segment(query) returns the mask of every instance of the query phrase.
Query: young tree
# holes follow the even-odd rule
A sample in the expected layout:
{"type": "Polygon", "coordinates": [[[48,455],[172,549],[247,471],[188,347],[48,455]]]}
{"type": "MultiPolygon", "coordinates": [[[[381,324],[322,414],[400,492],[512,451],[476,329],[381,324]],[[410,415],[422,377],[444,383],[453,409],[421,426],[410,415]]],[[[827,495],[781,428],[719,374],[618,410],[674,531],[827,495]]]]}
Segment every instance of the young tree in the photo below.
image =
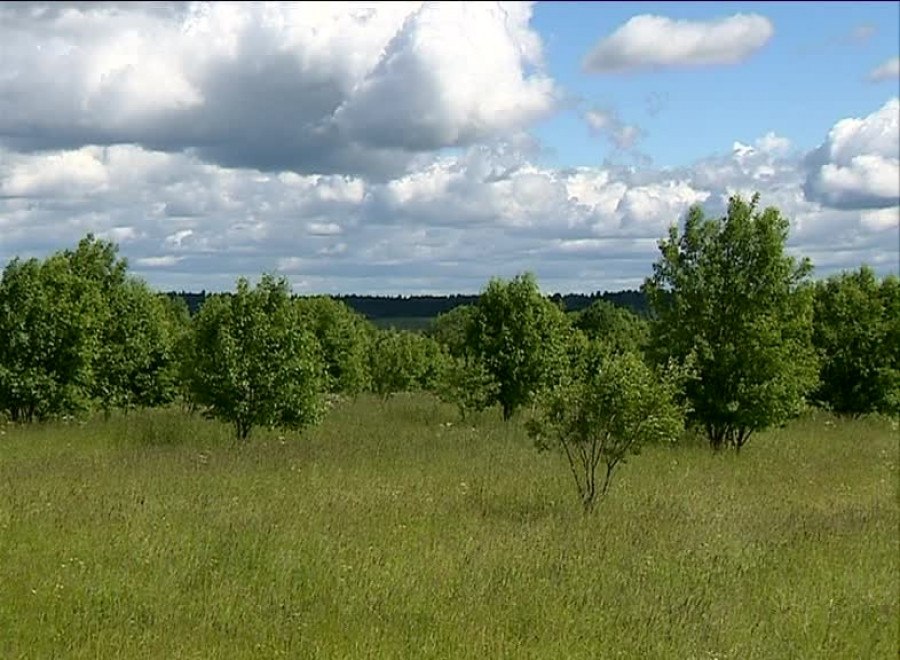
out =
{"type": "Polygon", "coordinates": [[[624,463],[629,455],[638,453],[645,443],[675,440],[683,427],[683,410],[674,402],[680,383],[677,372],[656,373],[638,355],[629,351],[617,351],[593,341],[578,368],[559,385],[540,394],[537,399],[536,414],[526,425],[539,450],[561,448],[565,456],[581,502],[586,511],[592,510],[597,496],[607,493],[615,468],[624,463]],[[598,485],[598,467],[602,472],[602,479],[598,485]]]}
{"type": "Polygon", "coordinates": [[[233,424],[238,439],[246,439],[254,426],[274,426],[298,430],[318,421],[323,411],[325,367],[317,341],[311,330],[305,326],[296,306],[292,304],[287,282],[265,275],[254,290],[244,278],[238,280],[236,293],[211,296],[206,301],[193,323],[193,359],[189,373],[192,396],[199,405],[205,406],[208,415],[233,424]]]}
{"type": "Polygon", "coordinates": [[[369,354],[372,389],[384,399],[397,392],[434,389],[439,381],[444,365],[444,354],[433,340],[422,335],[408,331],[393,329],[378,330],[369,354]]]}
{"type": "Polygon", "coordinates": [[[535,277],[530,273],[524,273],[507,282],[500,279],[492,279],[480,296],[471,322],[468,342],[474,358],[480,362],[497,385],[496,395],[493,402],[501,405],[504,419],[509,419],[518,408],[528,403],[536,392],[543,387],[552,385],[562,372],[566,362],[566,338],[570,325],[562,311],[540,293],[535,277]]]}
{"type": "Polygon", "coordinates": [[[757,210],[758,194],[748,204],[737,195],[730,200],[726,217],[720,220],[707,220],[699,206],[690,209],[682,235],[674,225],[667,240],[660,241],[661,255],[644,287],[655,316],[651,332],[651,351],[658,360],[694,361],[697,378],[688,381],[685,389],[692,408],[691,421],[705,429],[711,445],[717,449],[727,444],[740,449],[754,432],[784,421],[801,410],[805,396],[817,383],[817,365],[812,343],[812,288],[807,280],[812,268],[807,260],[798,263],[783,253],[789,225],[776,208],[757,210]]]}
{"type": "Polygon", "coordinates": [[[813,341],[821,356],[821,383],[816,393],[816,399],[838,413],[854,416],[875,412],[900,415],[900,280],[894,274],[879,281],[871,268],[864,266],[857,271],[840,273],[816,284],[814,329],[813,341]]]}
{"type": "Polygon", "coordinates": [[[153,407],[171,402],[176,396],[175,346],[178,334],[163,299],[151,291],[144,282],[133,278],[127,278],[106,293],[105,320],[99,330],[98,348],[94,356],[94,377],[90,393],[105,411],[112,408],[153,407]]]}
{"type": "Polygon", "coordinates": [[[442,401],[456,405],[461,418],[465,420],[470,412],[479,412],[492,406],[496,400],[499,390],[498,385],[481,361],[448,355],[442,379],[435,390],[437,395],[442,401]]]}
{"type": "Polygon", "coordinates": [[[369,323],[366,319],[352,310],[344,303],[325,296],[297,298],[295,302],[306,325],[312,329],[322,348],[327,368],[329,392],[355,395],[369,387],[368,355],[371,347],[369,323]]]}
{"type": "Polygon", "coordinates": [[[466,358],[470,351],[468,341],[476,309],[473,305],[460,305],[447,312],[438,315],[428,332],[433,339],[446,348],[449,354],[455,358],[466,358]]]}
{"type": "Polygon", "coordinates": [[[192,319],[189,307],[183,297],[158,294],[162,301],[167,325],[170,329],[172,338],[172,362],[171,367],[175,388],[175,396],[189,412],[194,412],[196,408],[190,386],[193,357],[192,319]]]}
{"type": "Polygon", "coordinates": [[[575,319],[575,327],[583,331],[589,340],[603,342],[616,351],[642,351],[646,346],[649,336],[649,327],[646,321],[627,309],[615,305],[604,300],[597,300],[589,307],[580,312],[575,319]]]}

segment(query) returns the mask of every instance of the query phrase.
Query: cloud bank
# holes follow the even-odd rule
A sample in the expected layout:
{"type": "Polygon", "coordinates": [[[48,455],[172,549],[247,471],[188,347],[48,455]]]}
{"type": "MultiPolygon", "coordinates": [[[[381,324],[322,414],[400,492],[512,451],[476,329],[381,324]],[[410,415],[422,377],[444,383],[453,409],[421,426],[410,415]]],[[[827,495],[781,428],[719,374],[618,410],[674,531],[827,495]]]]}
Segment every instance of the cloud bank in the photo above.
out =
{"type": "MultiPolygon", "coordinates": [[[[763,204],[778,205],[792,222],[790,249],[813,258],[821,274],[867,261],[882,270],[896,270],[898,235],[898,101],[894,98],[868,116],[839,119],[812,153],[799,152],[783,135],[765,134],[751,144],[723,145],[723,152],[676,169],[616,166],[550,167],[543,163],[527,128],[556,107],[561,90],[542,68],[542,42],[531,26],[531,5],[502,3],[244,4],[15,3],[0,5],[0,262],[72,246],[88,231],[117,242],[134,270],[159,289],[228,290],[238,276],[281,271],[299,292],[414,293],[477,292],[491,276],[535,270],[545,290],[589,291],[638,287],[657,256],[657,240],[696,202],[719,214],[731,194],[761,192],[763,204]]],[[[767,19],[745,17],[713,23],[651,22],[650,34],[661,25],[672,48],[653,59],[639,48],[623,52],[616,67],[722,63],[747,56],[772,36],[767,19]],[[697,33],[712,40],[697,46],[697,33]]],[[[622,150],[635,147],[641,132],[607,109],[591,108],[582,118],[622,150]]],[[[642,22],[629,22],[613,36],[631,39],[642,22]]]]}
{"type": "Polygon", "coordinates": [[[167,7],[150,2],[131,7],[102,3],[1,5],[0,143],[17,150],[75,149],[88,145],[136,144],[153,151],[193,153],[205,161],[223,166],[306,173],[396,174],[415,164],[417,154],[446,147],[462,147],[515,132],[553,109],[558,90],[541,69],[541,41],[529,25],[532,7],[527,3],[300,3],[193,3],[167,7]]]}

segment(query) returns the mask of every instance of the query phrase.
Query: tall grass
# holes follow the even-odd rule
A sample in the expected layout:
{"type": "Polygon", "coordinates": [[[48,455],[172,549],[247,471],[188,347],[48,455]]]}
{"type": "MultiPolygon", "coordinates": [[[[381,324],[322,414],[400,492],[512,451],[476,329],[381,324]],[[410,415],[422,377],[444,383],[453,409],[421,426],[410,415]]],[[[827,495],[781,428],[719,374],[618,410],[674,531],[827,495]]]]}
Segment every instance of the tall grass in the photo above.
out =
{"type": "Polygon", "coordinates": [[[87,422],[7,429],[0,439],[0,658],[895,658],[898,651],[898,450],[896,430],[885,420],[843,421],[820,415],[754,438],[739,456],[698,446],[652,447],[621,468],[606,499],[592,516],[583,516],[561,457],[536,453],[519,423],[503,424],[492,411],[461,424],[454,410],[425,397],[401,396],[385,404],[367,397],[334,409],[323,425],[300,436],[258,431],[246,445],[232,442],[231,428],[177,411],[149,411],[87,422]]]}

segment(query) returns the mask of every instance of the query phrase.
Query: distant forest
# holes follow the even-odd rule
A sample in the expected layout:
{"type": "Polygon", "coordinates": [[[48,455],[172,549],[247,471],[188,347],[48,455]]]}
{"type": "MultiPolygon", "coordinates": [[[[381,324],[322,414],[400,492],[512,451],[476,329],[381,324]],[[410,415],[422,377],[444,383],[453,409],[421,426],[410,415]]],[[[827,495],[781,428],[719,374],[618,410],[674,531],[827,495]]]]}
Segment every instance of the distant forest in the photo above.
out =
{"type": "MultiPolygon", "coordinates": [[[[336,295],[330,297],[343,302],[352,309],[373,321],[413,318],[433,318],[458,306],[476,304],[479,295],[453,295],[444,296],[421,295],[401,296],[336,295]]],[[[563,309],[570,312],[579,311],[588,307],[597,300],[603,300],[628,309],[641,316],[647,316],[647,302],[642,292],[635,290],[626,290],[618,292],[598,292],[591,294],[552,294],[550,299],[563,305],[563,309]]],[[[204,291],[198,293],[173,291],[167,294],[171,297],[180,297],[184,299],[192,315],[197,312],[207,296],[211,295],[204,291]]]]}

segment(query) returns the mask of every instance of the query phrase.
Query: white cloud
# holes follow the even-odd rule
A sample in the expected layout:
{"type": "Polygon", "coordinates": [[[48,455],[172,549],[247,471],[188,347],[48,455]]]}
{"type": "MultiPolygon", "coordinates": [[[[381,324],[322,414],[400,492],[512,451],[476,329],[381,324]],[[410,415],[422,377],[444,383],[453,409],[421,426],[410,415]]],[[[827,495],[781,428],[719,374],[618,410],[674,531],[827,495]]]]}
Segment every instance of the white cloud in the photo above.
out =
{"type": "Polygon", "coordinates": [[[643,136],[643,132],[639,126],[623,122],[614,110],[595,108],[584,113],[584,119],[592,130],[607,137],[617,149],[625,151],[632,150],[643,136]]]}
{"type": "Polygon", "coordinates": [[[342,229],[340,225],[334,222],[310,222],[306,224],[307,231],[310,235],[321,236],[332,236],[342,234],[342,229]]]}
{"type": "Polygon", "coordinates": [[[662,237],[669,225],[678,220],[687,210],[692,205],[704,202],[711,196],[708,191],[694,189],[688,181],[674,181],[670,180],[660,183],[633,187],[628,189],[621,198],[617,209],[621,214],[623,230],[646,237],[662,237]]]}
{"type": "Polygon", "coordinates": [[[148,268],[161,268],[170,267],[176,265],[184,258],[173,255],[165,255],[163,256],[143,257],[135,260],[135,265],[139,267],[148,268]]]}
{"type": "Polygon", "coordinates": [[[306,173],[397,174],[416,163],[418,153],[509,135],[554,109],[558,92],[553,81],[541,71],[541,40],[530,26],[531,3],[193,3],[168,7],[151,3],[130,7],[101,3],[31,8],[0,4],[0,143],[17,150],[78,148],[86,145],[137,144],[154,151],[178,152],[190,149],[203,160],[226,166],[306,173]]]}
{"type": "Polygon", "coordinates": [[[87,147],[80,150],[55,153],[48,156],[40,155],[13,157],[4,160],[0,168],[3,177],[0,183],[0,194],[12,197],[40,197],[60,194],[64,195],[81,194],[85,195],[98,192],[108,185],[108,173],[101,157],[101,149],[94,147],[87,147]]]}
{"type": "Polygon", "coordinates": [[[887,80],[897,80],[900,76],[900,57],[895,57],[886,61],[871,71],[868,76],[869,80],[876,82],[887,80]]]}
{"type": "Polygon", "coordinates": [[[770,20],[758,14],[738,14],[725,18],[707,21],[678,20],[660,16],[643,14],[633,17],[611,34],[597,42],[582,61],[586,71],[598,73],[615,72],[627,72],[665,67],[719,65],[732,64],[745,60],[764,46],[774,34],[774,28],[770,20]]]}
{"type": "MultiPolygon", "coordinates": [[[[507,277],[525,269],[534,269],[546,290],[581,291],[639,286],[658,254],[656,243],[670,224],[680,220],[691,204],[702,203],[712,215],[722,213],[729,195],[762,192],[762,204],[778,206],[791,222],[791,250],[813,257],[821,273],[867,261],[883,269],[896,269],[898,204],[870,210],[831,208],[804,197],[805,165],[783,137],[768,133],[750,144],[736,143],[729,153],[677,169],[586,167],[558,169],[537,166],[526,152],[502,143],[473,147],[456,155],[437,158],[425,169],[384,183],[336,176],[266,175],[254,170],[222,169],[186,155],[165,155],[165,167],[138,147],[114,147],[94,156],[103,166],[105,187],[55,188],[45,196],[0,197],[0,262],[18,254],[45,253],[73,245],[87,230],[120,242],[122,253],[151,284],[162,289],[231,290],[236,278],[276,270],[302,278],[306,292],[391,293],[478,291],[492,275],[507,277]],[[193,215],[170,215],[167,204],[194,205],[193,215]],[[135,174],[134,163],[145,163],[135,174]]],[[[78,151],[0,158],[4,164],[24,157],[32,169],[80,155],[78,151]]]]}
{"type": "Polygon", "coordinates": [[[378,64],[334,114],[336,125],[353,138],[376,147],[401,147],[413,150],[430,150],[449,145],[469,144],[492,136],[500,130],[514,131],[548,112],[554,104],[555,89],[552,80],[542,75],[525,76],[524,66],[541,64],[541,43],[529,26],[531,11],[528,4],[460,3],[434,3],[413,14],[388,45],[378,64]]]}
{"type": "MultiPolygon", "coordinates": [[[[841,120],[806,160],[782,135],[744,136],[722,154],[676,169],[608,165],[559,169],[539,164],[540,150],[526,132],[529,124],[553,109],[561,92],[543,69],[541,40],[531,25],[531,4],[479,3],[89,3],[0,3],[0,260],[70,247],[88,231],[117,242],[138,271],[159,288],[229,290],[238,276],[277,270],[297,275],[305,291],[357,292],[476,291],[493,275],[507,276],[533,268],[549,290],[591,290],[639,285],[657,255],[656,240],[696,202],[720,214],[730,194],[762,192],[762,203],[778,206],[791,221],[790,248],[827,268],[856,267],[862,260],[895,270],[898,226],[898,100],[865,117],[841,120]]],[[[767,18],[739,15],[707,23],[637,16],[599,44],[591,56],[592,70],[613,71],[737,62],[767,44],[774,30],[767,18]]],[[[620,150],[635,152],[643,133],[611,110],[587,107],[582,118],[620,150]]],[[[649,114],[658,113],[667,95],[661,91],[647,98],[649,114]]]]}
{"type": "Polygon", "coordinates": [[[864,118],[849,118],[839,121],[830,131],[824,143],[810,154],[806,160],[807,176],[804,189],[808,198],[835,208],[875,209],[892,207],[900,203],[900,100],[893,98],[880,109],[864,118]]]}
{"type": "Polygon", "coordinates": [[[900,205],[895,207],[866,211],[861,212],[861,223],[865,228],[875,232],[880,232],[893,229],[900,227],[900,205]]]}

